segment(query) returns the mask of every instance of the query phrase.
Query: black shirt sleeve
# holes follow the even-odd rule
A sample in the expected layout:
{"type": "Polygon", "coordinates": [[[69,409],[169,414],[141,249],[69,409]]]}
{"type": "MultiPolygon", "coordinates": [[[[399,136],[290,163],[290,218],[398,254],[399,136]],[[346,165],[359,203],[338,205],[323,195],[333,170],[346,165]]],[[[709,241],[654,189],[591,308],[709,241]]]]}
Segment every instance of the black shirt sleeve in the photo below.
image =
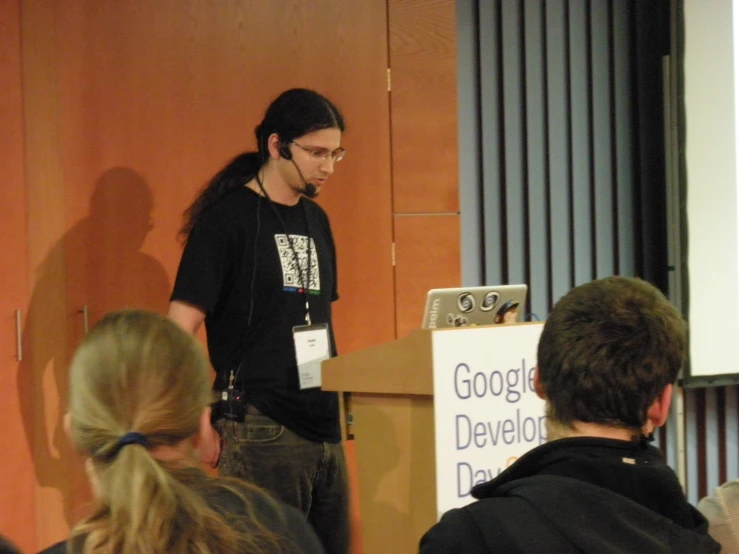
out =
{"type": "Polygon", "coordinates": [[[173,292],[170,300],[183,302],[196,306],[209,315],[213,312],[228,274],[233,257],[233,235],[230,231],[229,218],[217,213],[211,213],[204,216],[191,231],[184,249],[178,270],[173,292]]]}

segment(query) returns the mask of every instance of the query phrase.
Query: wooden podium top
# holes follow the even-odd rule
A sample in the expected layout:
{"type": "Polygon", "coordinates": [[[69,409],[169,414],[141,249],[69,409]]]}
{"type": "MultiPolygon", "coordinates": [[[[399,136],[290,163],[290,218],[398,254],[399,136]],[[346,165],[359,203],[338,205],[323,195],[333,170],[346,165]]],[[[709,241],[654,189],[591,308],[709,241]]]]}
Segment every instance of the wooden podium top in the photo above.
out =
{"type": "Polygon", "coordinates": [[[322,364],[322,390],[364,393],[418,395],[432,395],[433,391],[431,330],[419,330],[412,330],[409,336],[397,340],[326,360],[322,364]]]}
{"type": "MultiPolygon", "coordinates": [[[[497,329],[510,328],[512,325],[487,325],[468,327],[412,330],[408,336],[400,339],[329,359],[322,363],[322,389],[328,391],[407,395],[433,395],[433,366],[432,333],[462,333],[474,329],[486,329],[493,332],[497,329]]],[[[513,325],[517,326],[543,325],[543,322],[526,322],[513,325]]]]}

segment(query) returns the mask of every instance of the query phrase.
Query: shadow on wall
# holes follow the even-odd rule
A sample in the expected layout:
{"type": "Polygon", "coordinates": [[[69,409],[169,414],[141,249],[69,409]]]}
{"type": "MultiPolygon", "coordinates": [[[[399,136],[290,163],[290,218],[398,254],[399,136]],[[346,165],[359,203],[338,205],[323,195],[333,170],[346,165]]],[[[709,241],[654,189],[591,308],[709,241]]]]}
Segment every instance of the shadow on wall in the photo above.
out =
{"type": "Polygon", "coordinates": [[[33,290],[23,335],[30,354],[19,366],[18,383],[25,433],[34,458],[34,469],[38,487],[38,535],[41,542],[65,538],[68,528],[85,515],[85,507],[90,495],[80,456],[75,454],[63,429],[63,416],[67,409],[68,369],[71,358],[86,330],[110,310],[135,307],[166,313],[170,291],[170,283],[162,264],[141,250],[147,235],[155,227],[152,219],[153,197],[150,188],[139,173],[127,168],[117,167],[105,171],[95,183],[88,215],[73,226],[51,248],[41,264],[36,269],[33,290]]]}

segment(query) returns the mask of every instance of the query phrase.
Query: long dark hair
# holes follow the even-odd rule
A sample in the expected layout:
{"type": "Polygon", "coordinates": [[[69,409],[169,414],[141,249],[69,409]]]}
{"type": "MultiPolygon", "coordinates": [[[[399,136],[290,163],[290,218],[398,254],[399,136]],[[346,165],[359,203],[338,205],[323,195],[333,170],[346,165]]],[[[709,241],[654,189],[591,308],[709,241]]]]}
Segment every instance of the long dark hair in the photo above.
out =
{"type": "Polygon", "coordinates": [[[184,224],[179,234],[184,242],[202,215],[228,192],[245,184],[252,179],[269,158],[267,143],[270,134],[277,133],[283,146],[306,134],[323,129],[336,128],[343,132],[345,127],[342,114],[332,102],[317,92],[307,89],[295,88],[283,92],[269,106],[262,121],[255,129],[258,151],[241,153],[234,158],[209,181],[184,213],[184,224]]]}

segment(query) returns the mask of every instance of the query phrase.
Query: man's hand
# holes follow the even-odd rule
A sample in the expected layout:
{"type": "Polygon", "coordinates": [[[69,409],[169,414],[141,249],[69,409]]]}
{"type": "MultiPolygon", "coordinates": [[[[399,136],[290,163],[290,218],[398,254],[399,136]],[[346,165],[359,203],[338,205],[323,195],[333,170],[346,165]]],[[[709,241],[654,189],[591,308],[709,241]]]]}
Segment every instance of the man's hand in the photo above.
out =
{"type": "Polygon", "coordinates": [[[198,448],[201,460],[212,468],[216,468],[220,457],[221,449],[221,439],[220,435],[212,425],[201,426],[200,438],[198,448]]]}

